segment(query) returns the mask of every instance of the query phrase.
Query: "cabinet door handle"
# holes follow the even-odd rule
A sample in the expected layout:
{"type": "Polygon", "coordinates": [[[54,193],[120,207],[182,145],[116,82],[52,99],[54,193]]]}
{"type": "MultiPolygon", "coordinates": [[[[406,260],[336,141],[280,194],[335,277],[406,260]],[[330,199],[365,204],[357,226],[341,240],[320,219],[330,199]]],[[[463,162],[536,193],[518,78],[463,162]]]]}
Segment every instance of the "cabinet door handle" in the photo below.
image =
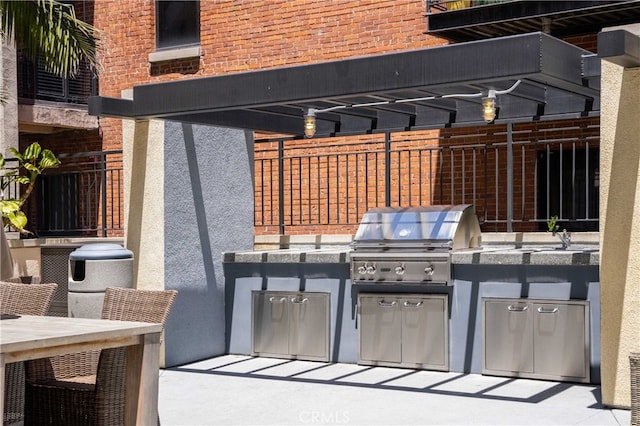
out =
{"type": "Polygon", "coordinates": [[[556,307],[552,309],[546,309],[542,307],[540,307],[536,310],[540,313],[547,313],[551,314],[552,313],[556,313],[558,312],[558,308],[556,307]]]}
{"type": "Polygon", "coordinates": [[[512,312],[523,312],[527,310],[528,310],[528,306],[519,307],[517,306],[510,305],[507,309],[512,312]]]}
{"type": "Polygon", "coordinates": [[[283,303],[286,301],[286,297],[282,297],[278,298],[273,296],[269,298],[269,301],[272,303],[283,303]]]}
{"type": "Polygon", "coordinates": [[[420,307],[423,303],[422,301],[416,303],[408,302],[410,301],[405,301],[404,304],[405,307],[416,308],[416,307],[420,307]]]}
{"type": "Polygon", "coordinates": [[[291,302],[295,304],[303,304],[308,302],[308,298],[304,297],[306,298],[301,299],[295,298],[291,298],[291,302]]]}
{"type": "Polygon", "coordinates": [[[384,302],[386,301],[382,300],[377,304],[382,307],[392,307],[396,305],[397,303],[396,301],[388,302],[384,302]]]}

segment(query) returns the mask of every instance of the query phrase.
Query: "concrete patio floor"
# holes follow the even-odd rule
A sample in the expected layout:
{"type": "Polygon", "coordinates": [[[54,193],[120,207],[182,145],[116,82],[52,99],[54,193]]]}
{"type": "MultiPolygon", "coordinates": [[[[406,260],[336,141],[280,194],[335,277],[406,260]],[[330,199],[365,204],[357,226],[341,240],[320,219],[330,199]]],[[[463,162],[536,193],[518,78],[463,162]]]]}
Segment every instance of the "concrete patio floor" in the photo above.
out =
{"type": "Polygon", "coordinates": [[[159,411],[162,425],[439,425],[629,425],[630,410],[602,409],[599,386],[443,372],[265,358],[258,358],[236,355],[226,355],[195,363],[163,370],[160,374],[159,411]]]}

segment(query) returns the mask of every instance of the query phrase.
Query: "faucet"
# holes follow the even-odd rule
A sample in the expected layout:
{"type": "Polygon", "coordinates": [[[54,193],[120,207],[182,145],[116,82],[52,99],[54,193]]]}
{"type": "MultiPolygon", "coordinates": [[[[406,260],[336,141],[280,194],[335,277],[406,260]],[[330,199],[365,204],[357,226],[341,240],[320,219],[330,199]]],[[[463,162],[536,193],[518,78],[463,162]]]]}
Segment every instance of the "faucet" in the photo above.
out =
{"type": "Polygon", "coordinates": [[[557,236],[560,240],[562,244],[562,248],[565,249],[569,248],[571,244],[571,234],[565,229],[563,229],[562,233],[559,233],[554,231],[553,234],[557,236]]]}
{"type": "Polygon", "coordinates": [[[562,244],[562,249],[566,249],[570,247],[571,243],[571,234],[565,229],[562,230],[562,233],[558,233],[559,227],[558,222],[557,224],[558,219],[557,215],[553,216],[547,221],[548,231],[552,233],[552,235],[557,236],[560,240],[562,244]]]}

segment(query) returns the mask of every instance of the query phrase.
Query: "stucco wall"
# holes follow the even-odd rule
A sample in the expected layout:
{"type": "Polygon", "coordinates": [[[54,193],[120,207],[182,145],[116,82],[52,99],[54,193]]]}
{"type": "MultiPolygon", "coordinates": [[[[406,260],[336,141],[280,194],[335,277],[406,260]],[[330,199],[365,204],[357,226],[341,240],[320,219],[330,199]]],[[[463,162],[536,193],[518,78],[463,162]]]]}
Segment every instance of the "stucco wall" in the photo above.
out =
{"type": "MultiPolygon", "coordinates": [[[[165,126],[164,163],[164,284],[166,289],[177,289],[179,293],[166,329],[165,357],[167,366],[176,365],[225,353],[224,277],[222,267],[222,252],[239,249],[251,249],[253,244],[253,210],[252,157],[253,147],[251,133],[238,130],[198,126],[166,121],[165,126]]],[[[162,247],[156,247],[153,252],[162,255],[162,247]]]]}
{"type": "Polygon", "coordinates": [[[176,289],[179,293],[166,326],[165,337],[164,366],[172,366],[225,353],[224,286],[222,267],[222,251],[249,249],[253,248],[253,143],[251,134],[240,130],[213,128],[159,120],[143,121],[123,121],[124,159],[125,163],[126,247],[134,252],[134,284],[137,289],[176,289]]]}
{"type": "MultiPolygon", "coordinates": [[[[601,145],[600,178],[601,290],[602,368],[602,395],[604,405],[630,407],[630,377],[629,352],[640,351],[640,252],[640,153],[640,68],[626,69],[603,60],[601,83],[601,145]]],[[[627,28],[640,35],[640,24],[627,28]]]]}

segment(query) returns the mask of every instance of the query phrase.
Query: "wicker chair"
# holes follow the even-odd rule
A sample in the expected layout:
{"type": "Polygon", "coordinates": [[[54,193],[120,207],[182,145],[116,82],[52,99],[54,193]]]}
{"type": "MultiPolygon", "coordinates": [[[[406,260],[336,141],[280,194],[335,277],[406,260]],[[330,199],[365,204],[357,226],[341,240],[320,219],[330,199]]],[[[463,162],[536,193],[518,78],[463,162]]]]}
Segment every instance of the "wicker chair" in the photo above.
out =
{"type": "MultiPolygon", "coordinates": [[[[126,348],[115,348],[67,355],[26,362],[27,381],[25,411],[25,424],[43,425],[47,424],[72,425],[122,425],[124,421],[126,348]]],[[[102,315],[103,319],[157,323],[165,324],[176,296],[177,291],[153,291],[122,288],[106,288],[102,315]]]]}
{"type": "MultiPolygon", "coordinates": [[[[10,282],[0,282],[0,313],[5,314],[30,315],[45,315],[49,308],[54,293],[58,284],[31,284],[27,285],[10,282]]],[[[7,424],[22,421],[24,416],[25,383],[24,362],[8,363],[5,369],[5,385],[4,402],[5,406],[3,424],[7,424]]]]}
{"type": "Polygon", "coordinates": [[[31,284],[37,284],[41,283],[41,277],[37,276],[17,276],[19,277],[14,277],[5,279],[6,282],[14,283],[31,284]]]}

